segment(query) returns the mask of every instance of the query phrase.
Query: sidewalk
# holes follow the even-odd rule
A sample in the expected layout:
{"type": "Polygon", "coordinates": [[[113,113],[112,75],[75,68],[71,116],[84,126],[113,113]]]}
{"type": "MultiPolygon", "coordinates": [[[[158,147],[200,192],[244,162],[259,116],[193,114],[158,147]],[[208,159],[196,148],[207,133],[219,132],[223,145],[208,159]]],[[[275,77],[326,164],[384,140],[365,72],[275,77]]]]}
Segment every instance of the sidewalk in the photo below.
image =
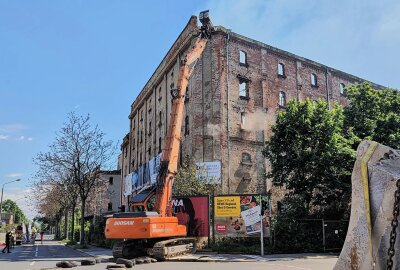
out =
{"type": "Polygon", "coordinates": [[[261,256],[259,255],[233,254],[203,254],[200,253],[196,254],[175,257],[168,260],[171,261],[194,262],[258,262],[281,261],[289,261],[297,259],[319,259],[336,258],[339,256],[336,254],[316,254],[312,253],[290,254],[277,254],[261,256]]]}
{"type": "MultiPolygon", "coordinates": [[[[289,261],[297,259],[317,259],[338,258],[338,254],[330,253],[310,253],[288,254],[277,254],[261,256],[257,255],[233,254],[226,254],[204,253],[198,253],[187,255],[179,256],[168,259],[168,261],[181,262],[258,262],[281,261],[289,261]]],[[[113,250],[91,246],[87,249],[76,249],[79,251],[93,257],[97,256],[106,259],[112,258],[112,251],[113,250]]]]}

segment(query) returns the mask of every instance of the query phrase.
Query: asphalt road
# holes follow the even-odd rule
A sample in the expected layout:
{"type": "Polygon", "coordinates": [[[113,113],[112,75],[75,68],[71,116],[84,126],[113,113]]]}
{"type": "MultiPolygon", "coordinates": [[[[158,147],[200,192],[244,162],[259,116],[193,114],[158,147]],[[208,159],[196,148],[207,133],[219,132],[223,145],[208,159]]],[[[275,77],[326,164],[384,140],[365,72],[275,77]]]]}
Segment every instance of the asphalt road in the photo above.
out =
{"type": "MultiPolygon", "coordinates": [[[[159,262],[151,264],[136,265],[133,269],[172,270],[194,270],[198,269],[210,270],[210,268],[225,270],[239,269],[244,270],[256,270],[260,269],[267,270],[317,270],[332,269],[336,261],[336,258],[310,258],[306,259],[301,259],[281,260],[266,262],[217,262],[159,262]]],[[[35,245],[30,245],[16,246],[10,254],[4,254],[0,252],[0,270],[39,270],[45,268],[55,268],[56,263],[62,260],[73,260],[77,261],[89,257],[85,254],[64,246],[55,241],[45,241],[42,245],[38,240],[35,245]]],[[[79,266],[72,269],[102,270],[106,269],[107,263],[101,263],[94,266],[79,266]]]]}

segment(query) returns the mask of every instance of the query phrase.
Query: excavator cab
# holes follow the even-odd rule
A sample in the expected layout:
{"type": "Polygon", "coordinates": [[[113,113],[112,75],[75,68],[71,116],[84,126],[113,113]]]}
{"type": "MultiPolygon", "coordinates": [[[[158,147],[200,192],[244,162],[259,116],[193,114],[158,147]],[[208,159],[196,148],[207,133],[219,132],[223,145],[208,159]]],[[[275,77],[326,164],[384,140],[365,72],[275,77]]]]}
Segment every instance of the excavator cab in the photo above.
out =
{"type": "Polygon", "coordinates": [[[129,207],[130,211],[135,212],[145,211],[146,212],[151,211],[155,211],[155,207],[156,199],[155,189],[150,189],[152,190],[145,191],[134,196],[134,197],[130,199],[129,203],[129,207]]]}

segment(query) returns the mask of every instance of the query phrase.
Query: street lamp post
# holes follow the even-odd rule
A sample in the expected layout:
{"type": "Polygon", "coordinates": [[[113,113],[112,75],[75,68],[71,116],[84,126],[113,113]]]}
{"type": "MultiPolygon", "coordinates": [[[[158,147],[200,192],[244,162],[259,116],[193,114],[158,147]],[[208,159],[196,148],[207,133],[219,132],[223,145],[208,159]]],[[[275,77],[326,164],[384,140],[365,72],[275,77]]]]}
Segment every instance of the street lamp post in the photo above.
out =
{"type": "Polygon", "coordinates": [[[2,221],[2,206],[3,198],[4,186],[7,184],[14,182],[20,181],[22,179],[17,179],[15,180],[14,180],[4,183],[2,187],[1,197],[0,204],[0,224],[2,221]]]}

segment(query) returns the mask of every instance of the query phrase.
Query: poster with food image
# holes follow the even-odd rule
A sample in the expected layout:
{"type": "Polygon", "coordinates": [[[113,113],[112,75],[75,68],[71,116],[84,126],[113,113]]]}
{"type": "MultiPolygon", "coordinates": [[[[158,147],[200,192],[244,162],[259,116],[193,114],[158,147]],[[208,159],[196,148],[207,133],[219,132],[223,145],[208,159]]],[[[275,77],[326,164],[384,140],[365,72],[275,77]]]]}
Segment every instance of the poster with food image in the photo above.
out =
{"type": "MultiPolygon", "coordinates": [[[[214,230],[216,236],[231,237],[258,237],[261,230],[261,204],[269,208],[269,197],[266,195],[262,195],[261,198],[262,203],[260,201],[260,195],[243,195],[241,196],[218,196],[214,197],[214,230]],[[223,215],[221,214],[221,207],[225,205],[224,202],[228,203],[229,205],[236,205],[228,211],[222,211],[223,215]],[[231,215],[225,215],[231,213],[231,215]],[[231,203],[236,202],[235,204],[231,203]]],[[[264,236],[269,237],[269,217],[264,217],[263,222],[264,236]]]]}

